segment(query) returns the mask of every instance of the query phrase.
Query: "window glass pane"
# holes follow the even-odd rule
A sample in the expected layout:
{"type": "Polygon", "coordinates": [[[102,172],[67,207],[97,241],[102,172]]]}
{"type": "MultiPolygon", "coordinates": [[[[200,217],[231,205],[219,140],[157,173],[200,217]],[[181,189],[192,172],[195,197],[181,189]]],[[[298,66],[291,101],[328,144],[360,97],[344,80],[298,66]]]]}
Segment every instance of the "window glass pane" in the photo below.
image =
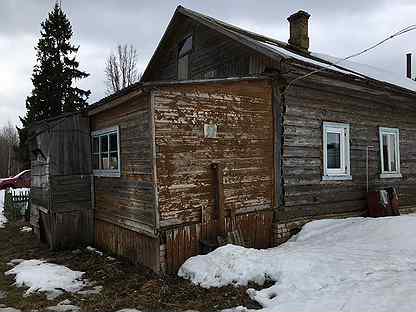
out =
{"type": "Polygon", "coordinates": [[[102,153],[101,156],[101,169],[109,169],[109,160],[108,153],[102,153]]]}
{"type": "Polygon", "coordinates": [[[386,172],[390,171],[389,164],[389,156],[388,158],[389,152],[389,147],[388,149],[389,141],[389,135],[387,134],[383,134],[382,137],[383,158],[383,163],[384,171],[386,172]]]}
{"type": "Polygon", "coordinates": [[[94,170],[99,169],[99,154],[93,154],[93,158],[92,162],[93,162],[92,164],[94,170]]]}
{"type": "Polygon", "coordinates": [[[101,145],[101,150],[102,154],[104,152],[108,152],[108,136],[106,135],[100,137],[101,145]]]}
{"type": "Polygon", "coordinates": [[[192,36],[189,36],[181,43],[179,48],[178,57],[180,57],[190,52],[191,52],[192,48],[192,36]]]}
{"type": "Polygon", "coordinates": [[[186,55],[178,59],[178,79],[181,80],[185,80],[189,78],[189,67],[188,69],[189,63],[189,55],[186,55]]]}
{"type": "Polygon", "coordinates": [[[92,152],[94,153],[98,153],[99,151],[99,139],[98,137],[94,137],[93,140],[92,152]]]}
{"type": "Polygon", "coordinates": [[[330,169],[340,169],[341,167],[341,161],[340,138],[340,134],[338,133],[334,133],[328,132],[327,135],[327,168],[330,169]]]}
{"type": "Polygon", "coordinates": [[[114,134],[110,134],[110,151],[116,151],[118,150],[117,145],[117,133],[112,133],[114,134]]]}
{"type": "Polygon", "coordinates": [[[392,133],[390,136],[389,134],[389,142],[388,146],[389,150],[390,160],[389,158],[390,164],[390,171],[394,172],[397,170],[396,165],[396,159],[395,148],[396,144],[395,141],[395,137],[392,133]]]}
{"type": "Polygon", "coordinates": [[[118,168],[118,154],[117,152],[113,152],[111,153],[110,154],[109,169],[117,170],[118,168]]]}

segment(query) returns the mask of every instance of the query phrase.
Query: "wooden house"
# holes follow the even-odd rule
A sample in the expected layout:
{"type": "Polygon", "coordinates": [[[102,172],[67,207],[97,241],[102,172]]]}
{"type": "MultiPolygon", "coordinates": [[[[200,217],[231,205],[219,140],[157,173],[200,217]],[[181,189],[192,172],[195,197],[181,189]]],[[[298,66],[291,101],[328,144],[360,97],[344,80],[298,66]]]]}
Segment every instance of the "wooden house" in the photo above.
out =
{"type": "Polygon", "coordinates": [[[144,264],[158,271],[174,272],[187,258],[214,247],[218,236],[258,248],[270,247],[286,240],[306,222],[313,219],[365,215],[367,207],[367,191],[393,186],[399,191],[402,212],[411,211],[416,208],[416,105],[416,83],[406,78],[397,78],[380,70],[309,51],[308,13],[301,11],[288,18],[290,25],[289,44],[247,31],[182,7],[178,7],[140,82],[94,104],[88,110],[91,146],[95,244],[100,248],[144,264]]]}

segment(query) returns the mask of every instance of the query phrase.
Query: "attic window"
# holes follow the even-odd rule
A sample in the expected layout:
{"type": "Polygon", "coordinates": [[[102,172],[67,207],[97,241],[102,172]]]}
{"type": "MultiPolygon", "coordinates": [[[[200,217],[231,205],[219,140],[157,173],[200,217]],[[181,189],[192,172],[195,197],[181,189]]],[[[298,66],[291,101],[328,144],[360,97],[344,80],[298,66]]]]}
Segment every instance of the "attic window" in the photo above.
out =
{"type": "Polygon", "coordinates": [[[189,79],[189,56],[192,51],[193,44],[193,40],[192,35],[190,35],[180,42],[178,49],[177,76],[178,80],[184,80],[189,79]]]}

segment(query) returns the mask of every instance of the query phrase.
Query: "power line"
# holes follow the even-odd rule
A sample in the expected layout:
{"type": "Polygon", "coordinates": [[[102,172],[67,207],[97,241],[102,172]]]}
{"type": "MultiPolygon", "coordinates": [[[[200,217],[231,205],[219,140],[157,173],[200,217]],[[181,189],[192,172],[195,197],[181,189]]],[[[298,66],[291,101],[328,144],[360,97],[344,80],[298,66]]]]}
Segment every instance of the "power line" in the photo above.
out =
{"type": "Polygon", "coordinates": [[[317,73],[324,71],[341,63],[347,60],[361,55],[368,52],[373,49],[396,37],[400,36],[406,33],[411,31],[416,30],[416,24],[413,24],[402,29],[388,37],[359,52],[355,53],[337,61],[337,62],[330,64],[327,66],[304,75],[296,78],[289,82],[287,86],[286,85],[286,90],[282,93],[284,94],[288,91],[289,87],[295,82],[308,77],[317,73]]]}

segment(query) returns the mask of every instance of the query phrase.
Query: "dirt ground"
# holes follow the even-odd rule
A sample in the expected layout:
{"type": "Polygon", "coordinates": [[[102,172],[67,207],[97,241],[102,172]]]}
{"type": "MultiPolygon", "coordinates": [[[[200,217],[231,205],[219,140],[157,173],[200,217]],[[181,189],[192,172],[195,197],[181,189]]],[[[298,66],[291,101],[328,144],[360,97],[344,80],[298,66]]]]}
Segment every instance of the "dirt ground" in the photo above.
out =
{"type": "Polygon", "coordinates": [[[216,311],[241,305],[253,308],[257,308],[256,304],[249,299],[246,293],[246,287],[228,287],[208,289],[203,289],[175,276],[163,276],[157,275],[144,267],[132,265],[122,259],[108,260],[106,256],[100,256],[83,248],[77,253],[70,251],[50,251],[47,246],[39,242],[33,234],[19,231],[22,226],[27,224],[19,223],[10,223],[4,228],[0,228],[0,291],[4,291],[8,294],[5,299],[0,299],[0,303],[25,311],[38,310],[54,305],[68,298],[74,304],[80,306],[82,311],[89,312],[95,311],[106,312],[116,311],[125,308],[134,308],[145,311],[174,311],[197,310],[202,312],[207,311],[216,311]],[[44,294],[23,297],[24,289],[13,286],[13,276],[4,276],[3,272],[11,269],[6,263],[13,259],[44,259],[50,262],[64,265],[73,270],[86,272],[85,277],[89,280],[103,286],[103,290],[98,294],[85,296],[66,293],[53,300],[47,300],[44,294]]]}

